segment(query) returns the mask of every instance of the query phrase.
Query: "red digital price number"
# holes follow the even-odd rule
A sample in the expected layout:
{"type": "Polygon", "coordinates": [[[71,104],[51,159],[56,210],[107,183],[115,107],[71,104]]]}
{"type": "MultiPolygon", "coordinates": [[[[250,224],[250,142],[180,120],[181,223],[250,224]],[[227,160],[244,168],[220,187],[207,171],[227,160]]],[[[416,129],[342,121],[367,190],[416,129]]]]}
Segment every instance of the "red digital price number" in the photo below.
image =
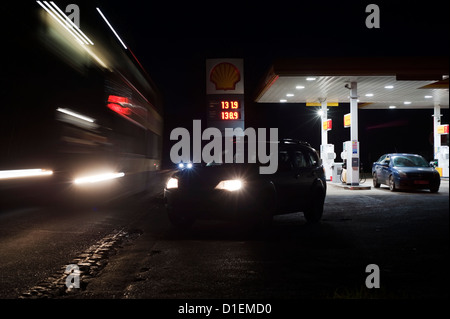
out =
{"type": "Polygon", "coordinates": [[[239,119],[240,112],[234,111],[222,111],[221,114],[221,119],[224,120],[235,120],[239,119]]]}
{"type": "Polygon", "coordinates": [[[221,101],[221,108],[224,109],[238,109],[239,107],[239,102],[237,101],[221,101]]]}

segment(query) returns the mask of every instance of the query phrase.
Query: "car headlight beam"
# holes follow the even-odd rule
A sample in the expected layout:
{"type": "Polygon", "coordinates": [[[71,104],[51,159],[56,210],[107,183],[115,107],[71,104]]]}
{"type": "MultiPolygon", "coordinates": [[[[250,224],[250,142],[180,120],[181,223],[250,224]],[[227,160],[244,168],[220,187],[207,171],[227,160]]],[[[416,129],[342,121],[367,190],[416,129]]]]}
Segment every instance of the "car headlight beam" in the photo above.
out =
{"type": "Polygon", "coordinates": [[[173,189],[178,188],[178,179],[174,178],[170,178],[167,183],[166,186],[167,189],[173,189]]]}
{"type": "Polygon", "coordinates": [[[74,184],[90,184],[114,179],[122,177],[125,175],[122,171],[118,173],[105,173],[94,175],[74,179],[74,184]]]}
{"type": "Polygon", "coordinates": [[[22,169],[18,170],[4,170],[0,171],[0,180],[3,179],[7,179],[24,178],[29,177],[44,176],[48,176],[53,174],[53,171],[49,170],[41,169],[22,169]]]}
{"type": "Polygon", "coordinates": [[[243,185],[242,181],[238,179],[233,179],[235,180],[224,180],[219,183],[215,188],[229,191],[236,191],[241,189],[243,185]]]}
{"type": "Polygon", "coordinates": [[[185,168],[189,169],[193,168],[193,164],[191,162],[185,163],[181,162],[179,163],[178,163],[177,167],[180,169],[185,169],[185,168]]]}

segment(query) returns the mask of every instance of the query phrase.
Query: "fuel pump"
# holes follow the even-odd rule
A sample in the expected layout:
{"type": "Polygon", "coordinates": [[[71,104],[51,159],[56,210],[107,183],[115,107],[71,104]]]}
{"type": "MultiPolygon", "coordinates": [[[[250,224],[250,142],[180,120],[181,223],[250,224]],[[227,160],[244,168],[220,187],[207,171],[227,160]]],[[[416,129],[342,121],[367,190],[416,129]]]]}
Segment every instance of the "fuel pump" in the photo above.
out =
{"type": "Polygon", "coordinates": [[[345,141],[343,144],[343,152],[341,153],[341,157],[344,162],[342,174],[342,178],[344,183],[351,185],[359,185],[359,141],[345,141]]]}
{"type": "Polygon", "coordinates": [[[332,178],[332,168],[334,164],[334,159],[336,158],[336,154],[334,151],[334,145],[332,144],[325,144],[320,146],[321,150],[321,157],[323,165],[325,169],[325,172],[326,180],[331,180],[332,178]]]}
{"type": "Polygon", "coordinates": [[[449,177],[449,146],[439,146],[436,155],[436,157],[438,161],[438,165],[437,165],[441,174],[441,177],[449,177]]]}

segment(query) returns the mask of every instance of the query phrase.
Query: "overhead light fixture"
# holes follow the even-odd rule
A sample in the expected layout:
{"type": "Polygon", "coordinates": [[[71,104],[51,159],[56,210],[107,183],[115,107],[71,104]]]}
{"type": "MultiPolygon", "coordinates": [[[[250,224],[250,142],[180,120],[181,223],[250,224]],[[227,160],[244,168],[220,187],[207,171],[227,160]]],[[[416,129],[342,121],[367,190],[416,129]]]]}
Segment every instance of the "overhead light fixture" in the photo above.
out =
{"type": "Polygon", "coordinates": [[[281,104],[282,103],[287,102],[287,100],[285,99],[280,99],[281,104]]]}
{"type": "Polygon", "coordinates": [[[434,97],[430,95],[426,95],[425,97],[424,95],[424,98],[429,99],[434,97]]]}
{"type": "Polygon", "coordinates": [[[291,93],[287,93],[286,96],[288,97],[292,97],[295,95],[291,93]]]}
{"type": "Polygon", "coordinates": [[[392,85],[388,85],[383,88],[387,89],[392,89],[395,87],[392,85]]]}
{"type": "Polygon", "coordinates": [[[413,102],[408,101],[404,101],[406,102],[402,102],[406,105],[408,105],[412,103],[413,102]]]}
{"type": "Polygon", "coordinates": [[[304,86],[299,85],[295,87],[297,88],[295,89],[303,89],[306,87],[304,86]]]}
{"type": "Polygon", "coordinates": [[[309,81],[314,81],[317,79],[314,77],[307,77],[306,80],[309,81]]]}
{"type": "Polygon", "coordinates": [[[106,23],[110,28],[116,37],[120,42],[124,48],[125,49],[127,49],[127,46],[125,44],[114,29],[102,12],[98,7],[96,8],[99,13],[102,17],[106,23]]]}
{"type": "Polygon", "coordinates": [[[373,97],[374,94],[370,93],[364,95],[367,97],[373,97]]]}
{"type": "Polygon", "coordinates": [[[389,109],[394,109],[397,107],[395,105],[391,105],[390,104],[389,109]]]}

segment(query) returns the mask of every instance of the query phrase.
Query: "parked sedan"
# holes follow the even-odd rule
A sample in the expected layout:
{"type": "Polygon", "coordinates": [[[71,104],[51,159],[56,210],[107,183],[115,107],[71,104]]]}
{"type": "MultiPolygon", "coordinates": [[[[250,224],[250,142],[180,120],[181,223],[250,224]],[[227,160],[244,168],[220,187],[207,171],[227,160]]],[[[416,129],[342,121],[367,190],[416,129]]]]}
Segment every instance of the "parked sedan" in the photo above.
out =
{"type": "Polygon", "coordinates": [[[399,189],[428,189],[432,192],[438,192],[440,185],[440,175],[422,156],[414,154],[397,153],[396,153],[382,155],[372,166],[373,186],[378,189],[381,184],[388,185],[391,191],[395,191],[399,189]]]}

